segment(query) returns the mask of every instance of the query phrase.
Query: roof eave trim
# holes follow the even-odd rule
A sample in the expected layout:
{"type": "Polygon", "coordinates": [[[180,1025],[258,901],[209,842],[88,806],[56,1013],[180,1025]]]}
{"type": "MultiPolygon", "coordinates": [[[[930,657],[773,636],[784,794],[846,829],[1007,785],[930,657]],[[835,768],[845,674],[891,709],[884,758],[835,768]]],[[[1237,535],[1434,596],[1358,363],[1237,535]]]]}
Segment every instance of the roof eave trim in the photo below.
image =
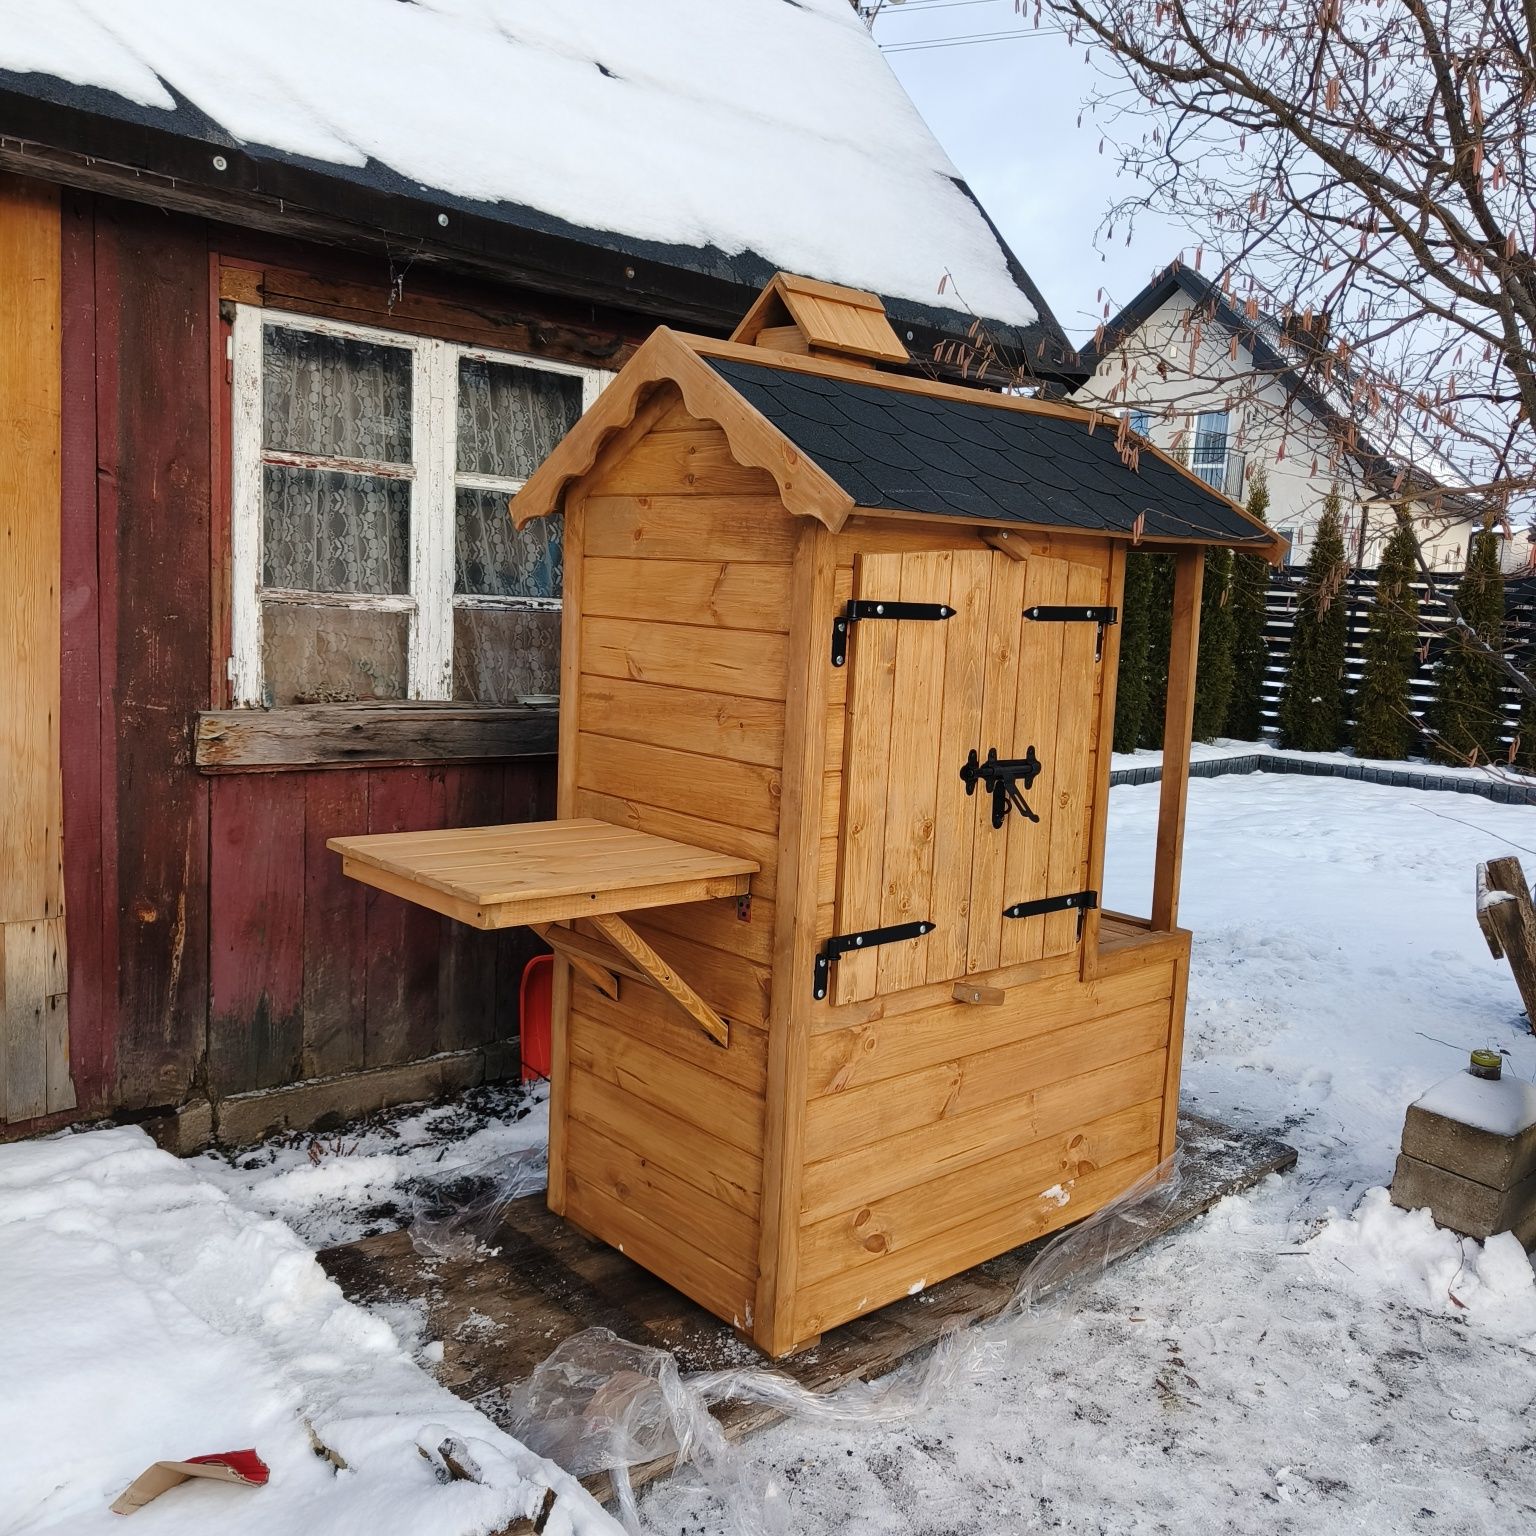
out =
{"type": "Polygon", "coordinates": [[[735,460],[744,466],[762,469],[773,479],[788,513],[814,518],[834,533],[840,530],[854,508],[854,498],[740,396],[670,329],[658,327],[510,502],[515,527],[561,510],[569,487],[592,472],[608,442],[634,423],[646,401],[664,384],[676,387],[689,414],[720,426],[735,460]]]}

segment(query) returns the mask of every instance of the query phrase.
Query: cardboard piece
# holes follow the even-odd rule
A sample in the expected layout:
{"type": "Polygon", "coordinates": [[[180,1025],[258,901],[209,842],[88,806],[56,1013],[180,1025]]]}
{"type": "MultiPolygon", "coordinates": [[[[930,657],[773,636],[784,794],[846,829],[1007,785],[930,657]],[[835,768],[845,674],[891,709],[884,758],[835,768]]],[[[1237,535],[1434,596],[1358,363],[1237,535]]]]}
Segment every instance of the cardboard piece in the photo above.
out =
{"type": "Polygon", "coordinates": [[[247,1449],[192,1458],[180,1461],[160,1461],[155,1463],[131,1483],[111,1506],[113,1513],[125,1515],[133,1513],[169,1490],[192,1478],[202,1478],[257,1487],[265,1485],[270,1477],[269,1469],[253,1449],[247,1449]]]}

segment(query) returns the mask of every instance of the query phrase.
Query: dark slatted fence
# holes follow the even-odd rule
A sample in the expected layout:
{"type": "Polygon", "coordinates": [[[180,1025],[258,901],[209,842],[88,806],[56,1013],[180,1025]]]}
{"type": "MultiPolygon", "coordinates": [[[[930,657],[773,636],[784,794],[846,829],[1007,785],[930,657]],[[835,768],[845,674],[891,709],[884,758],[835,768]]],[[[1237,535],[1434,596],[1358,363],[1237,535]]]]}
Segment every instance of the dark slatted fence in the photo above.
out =
{"type": "MultiPolygon", "coordinates": [[[[1276,735],[1278,699],[1289,662],[1292,631],[1304,567],[1278,569],[1272,576],[1267,595],[1266,637],[1269,653],[1263,709],[1266,736],[1276,735]]],[[[1433,670],[1443,643],[1439,637],[1440,626],[1447,619],[1444,595],[1432,595],[1423,579],[1414,582],[1420,609],[1420,652],[1409,688],[1414,714],[1421,720],[1433,694],[1433,670]]],[[[1358,684],[1363,666],[1363,646],[1378,573],[1372,569],[1353,572],[1342,596],[1348,616],[1346,671],[1351,698],[1358,684]]],[[[1516,579],[1505,578],[1506,650],[1523,665],[1530,659],[1536,638],[1536,577],[1527,576],[1516,579]]],[[[1520,711],[1520,696],[1512,685],[1505,689],[1506,740],[1513,737],[1520,711]]],[[[1455,575],[1435,578],[1439,593],[1454,592],[1455,575]]]]}

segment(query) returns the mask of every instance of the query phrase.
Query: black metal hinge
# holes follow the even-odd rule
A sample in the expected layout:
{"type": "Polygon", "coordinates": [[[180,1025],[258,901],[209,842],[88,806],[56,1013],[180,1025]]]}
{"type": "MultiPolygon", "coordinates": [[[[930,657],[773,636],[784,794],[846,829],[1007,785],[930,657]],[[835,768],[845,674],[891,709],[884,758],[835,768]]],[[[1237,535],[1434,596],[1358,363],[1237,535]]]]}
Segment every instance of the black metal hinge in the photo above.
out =
{"type": "Polygon", "coordinates": [[[1040,622],[1086,622],[1097,624],[1097,632],[1095,660],[1101,660],[1105,626],[1118,622],[1118,610],[1115,606],[1037,605],[1022,611],[1025,618],[1040,622]]]}
{"type": "Polygon", "coordinates": [[[829,937],[815,960],[813,990],[815,998],[822,999],[827,995],[830,964],[845,954],[923,936],[934,930],[936,924],[925,920],[829,937]]]}
{"type": "Polygon", "coordinates": [[[869,619],[938,621],[952,618],[956,610],[945,604],[863,599],[848,600],[843,614],[834,620],[831,649],[832,666],[841,667],[846,661],[849,628],[853,623],[869,619]]]}
{"type": "Polygon", "coordinates": [[[1004,909],[1003,916],[1010,919],[1019,919],[1062,911],[1076,910],[1078,914],[1078,939],[1082,937],[1084,922],[1087,911],[1098,908],[1098,893],[1092,889],[1073,893],[1017,903],[1004,909]]]}

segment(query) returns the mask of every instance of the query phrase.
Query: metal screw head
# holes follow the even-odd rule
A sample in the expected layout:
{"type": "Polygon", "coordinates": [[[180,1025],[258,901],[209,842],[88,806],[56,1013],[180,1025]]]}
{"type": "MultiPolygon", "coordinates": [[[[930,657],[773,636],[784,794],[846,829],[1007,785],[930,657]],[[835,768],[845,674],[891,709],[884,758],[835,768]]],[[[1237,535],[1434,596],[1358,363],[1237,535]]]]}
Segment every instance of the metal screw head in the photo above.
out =
{"type": "Polygon", "coordinates": [[[884,610],[883,603],[877,603],[875,610],[876,614],[883,614],[884,610]]]}
{"type": "Polygon", "coordinates": [[[226,170],[228,165],[226,157],[221,154],[215,154],[212,158],[212,164],[214,169],[221,172],[226,170]]]}
{"type": "Polygon", "coordinates": [[[449,216],[445,213],[440,213],[437,218],[437,221],[440,226],[445,227],[449,224],[449,216]]]}
{"type": "Polygon", "coordinates": [[[817,999],[821,999],[825,997],[825,989],[819,987],[814,994],[817,999]]]}

